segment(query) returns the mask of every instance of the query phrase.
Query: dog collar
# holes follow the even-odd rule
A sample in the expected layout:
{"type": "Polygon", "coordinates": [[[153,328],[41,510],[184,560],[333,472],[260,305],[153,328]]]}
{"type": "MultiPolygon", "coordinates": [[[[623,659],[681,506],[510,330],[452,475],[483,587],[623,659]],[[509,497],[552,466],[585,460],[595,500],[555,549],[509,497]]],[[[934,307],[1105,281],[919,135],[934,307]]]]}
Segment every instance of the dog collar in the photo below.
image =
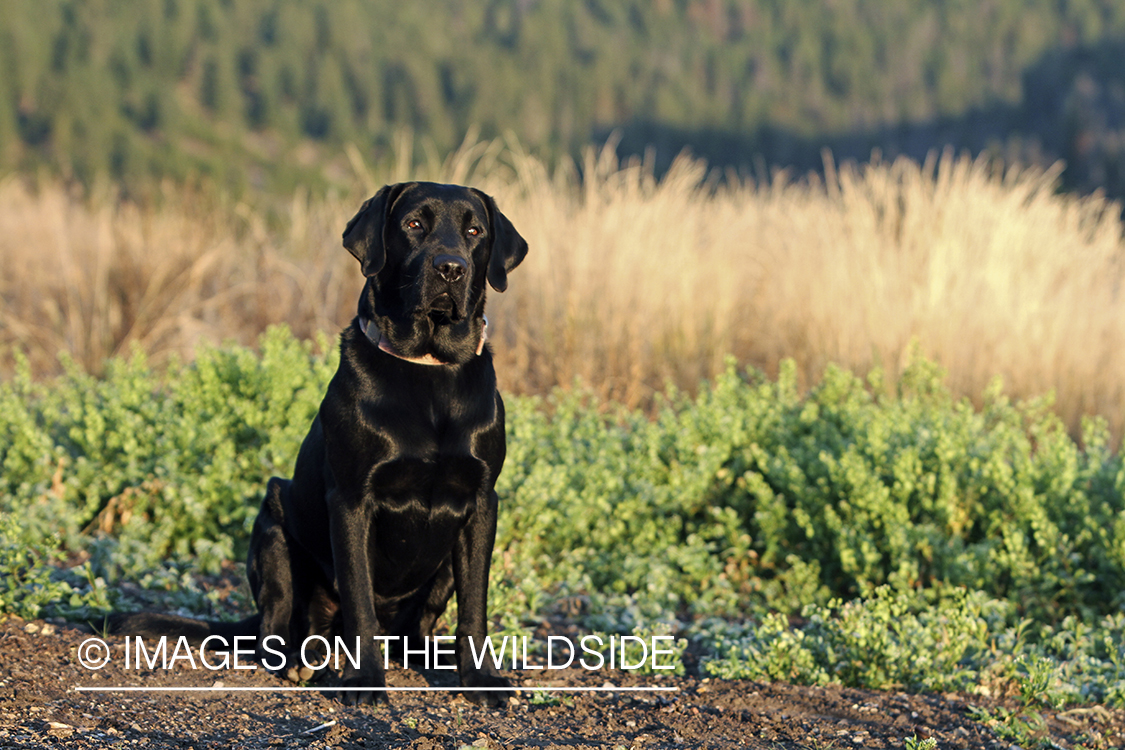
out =
{"type": "MultiPolygon", "coordinates": [[[[396,351],[384,333],[373,325],[373,321],[360,316],[358,321],[361,329],[367,338],[382,351],[402,360],[416,364],[436,366],[453,364],[441,360],[428,353],[420,357],[408,357],[396,351]]],[[[488,321],[487,316],[483,316],[483,326],[480,340],[477,346],[475,354],[479,356],[482,352],[487,338],[488,321]]]]}

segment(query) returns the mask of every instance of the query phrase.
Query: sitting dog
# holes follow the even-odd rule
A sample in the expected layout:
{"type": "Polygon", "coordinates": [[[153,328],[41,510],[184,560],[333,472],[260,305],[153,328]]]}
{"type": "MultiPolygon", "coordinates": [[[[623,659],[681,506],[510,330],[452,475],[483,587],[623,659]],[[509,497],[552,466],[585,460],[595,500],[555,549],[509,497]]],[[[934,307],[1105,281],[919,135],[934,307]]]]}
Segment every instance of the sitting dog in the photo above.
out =
{"type": "Polygon", "coordinates": [[[366,280],[355,320],[341,335],[339,366],[300,450],[292,479],[271,478],[252,532],[247,573],[259,613],[238,624],[205,623],[166,615],[141,614],[114,617],[110,630],[124,634],[178,631],[199,639],[209,634],[251,634],[259,636],[259,653],[267,636],[279,636],[287,646],[285,673],[292,679],[305,678],[292,649],[310,635],[341,635],[348,646],[360,640],[359,668],[343,659],[344,687],[340,697],[345,703],[386,701],[384,663],[375,636],[409,637],[412,651],[420,647],[455,591],[458,605],[454,651],[461,684],[471,700],[491,706],[506,703],[507,693],[472,689],[510,687],[485,660],[478,670],[468,638],[481,653],[487,628],[487,588],[497,517],[496,481],[505,459],[504,407],[496,386],[485,315],[486,283],[498,292],[506,290],[508,273],[524,259],[528,245],[488,195],[468,187],[414,182],[385,186],[347,223],[342,244],[358,260],[366,280]]]}

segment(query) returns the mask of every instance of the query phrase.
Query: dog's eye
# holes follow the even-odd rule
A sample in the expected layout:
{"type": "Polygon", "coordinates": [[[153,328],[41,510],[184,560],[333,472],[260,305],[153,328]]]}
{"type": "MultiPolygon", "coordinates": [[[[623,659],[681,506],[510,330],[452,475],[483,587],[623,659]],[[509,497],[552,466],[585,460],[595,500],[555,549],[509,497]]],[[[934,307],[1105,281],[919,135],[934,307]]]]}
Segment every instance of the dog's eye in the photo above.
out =
{"type": "Polygon", "coordinates": [[[422,222],[416,219],[414,219],[407,222],[407,228],[414,230],[423,228],[422,222]]]}
{"type": "Polygon", "coordinates": [[[467,234],[471,236],[476,236],[481,235],[482,231],[479,227],[471,227],[467,230],[467,234]]]}

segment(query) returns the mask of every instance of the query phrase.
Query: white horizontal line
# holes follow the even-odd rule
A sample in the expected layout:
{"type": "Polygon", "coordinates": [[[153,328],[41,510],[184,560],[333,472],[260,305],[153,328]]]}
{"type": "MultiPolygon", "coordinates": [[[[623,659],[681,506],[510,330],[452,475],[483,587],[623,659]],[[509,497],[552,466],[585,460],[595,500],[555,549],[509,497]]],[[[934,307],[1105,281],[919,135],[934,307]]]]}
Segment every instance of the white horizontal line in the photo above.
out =
{"type": "Polygon", "coordinates": [[[475,688],[430,686],[424,687],[301,687],[297,686],[289,687],[146,687],[112,686],[104,687],[74,686],[75,691],[88,692],[314,692],[353,692],[360,691],[405,692],[480,691],[524,691],[547,692],[675,692],[681,689],[677,687],[541,687],[536,686],[504,687],[479,687],[475,688]]]}

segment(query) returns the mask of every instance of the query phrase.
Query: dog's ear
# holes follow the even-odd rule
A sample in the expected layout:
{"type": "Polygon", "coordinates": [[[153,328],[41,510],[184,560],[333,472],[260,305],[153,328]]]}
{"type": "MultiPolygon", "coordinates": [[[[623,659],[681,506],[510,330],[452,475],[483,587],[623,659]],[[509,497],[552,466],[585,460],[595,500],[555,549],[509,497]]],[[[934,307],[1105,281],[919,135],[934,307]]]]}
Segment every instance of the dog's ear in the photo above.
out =
{"type": "Polygon", "coordinates": [[[358,212],[348,222],[343,233],[343,246],[360,262],[362,271],[365,277],[375,276],[385,264],[386,256],[384,234],[386,219],[394,201],[404,188],[403,184],[383,186],[374,196],[363,203],[358,212]]]}
{"type": "Polygon", "coordinates": [[[504,292],[507,287],[507,274],[521,263],[528,250],[528,244],[517,231],[508,218],[499,211],[493,198],[479,191],[476,191],[483,200],[488,211],[492,240],[491,253],[487,273],[487,281],[498,292],[504,292]]]}

